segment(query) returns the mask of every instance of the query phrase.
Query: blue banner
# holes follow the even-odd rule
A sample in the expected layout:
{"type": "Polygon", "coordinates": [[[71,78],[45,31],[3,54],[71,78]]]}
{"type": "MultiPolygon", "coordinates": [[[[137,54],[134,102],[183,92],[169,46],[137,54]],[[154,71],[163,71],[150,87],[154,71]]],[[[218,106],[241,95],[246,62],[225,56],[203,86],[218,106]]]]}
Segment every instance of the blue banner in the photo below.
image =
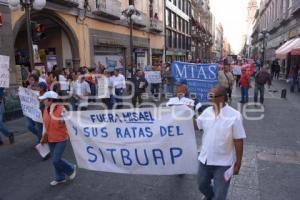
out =
{"type": "Polygon", "coordinates": [[[189,90],[189,94],[192,96],[196,96],[198,101],[203,102],[207,102],[208,100],[208,94],[211,89],[212,88],[216,85],[218,84],[218,74],[219,68],[217,64],[198,64],[179,62],[173,62],[172,65],[172,74],[174,78],[177,82],[180,81],[185,81],[187,85],[189,90]]]}

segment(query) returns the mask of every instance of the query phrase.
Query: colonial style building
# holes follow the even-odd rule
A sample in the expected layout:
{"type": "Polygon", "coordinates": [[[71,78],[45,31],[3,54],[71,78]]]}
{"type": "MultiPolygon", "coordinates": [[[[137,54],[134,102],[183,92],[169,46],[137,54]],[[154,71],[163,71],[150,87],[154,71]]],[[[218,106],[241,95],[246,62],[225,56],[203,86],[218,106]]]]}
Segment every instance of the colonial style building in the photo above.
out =
{"type": "Polygon", "coordinates": [[[165,10],[165,16],[166,48],[166,61],[170,62],[174,60],[178,60],[185,61],[191,59],[191,25],[190,21],[191,11],[191,0],[165,0],[166,5],[165,10]]]}
{"type": "MultiPolygon", "coordinates": [[[[39,11],[32,9],[31,16],[31,26],[34,32],[36,26],[41,27],[38,37],[34,37],[34,49],[36,50],[35,61],[36,68],[44,67],[49,70],[56,64],[61,68],[68,67],[77,69],[81,66],[96,67],[102,66],[109,67],[120,67],[124,69],[131,70],[130,56],[132,56],[132,65],[142,69],[150,65],[164,61],[165,39],[164,33],[165,3],[161,0],[47,0],[45,8],[39,11]],[[132,53],[130,46],[130,25],[127,20],[120,20],[121,14],[133,4],[139,14],[132,17],[133,21],[132,53]]],[[[0,0],[0,12],[2,21],[2,25],[0,31],[0,55],[9,55],[11,58],[11,76],[10,80],[12,88],[20,84],[20,66],[29,66],[29,54],[27,42],[26,23],[26,18],[24,10],[19,7],[9,8],[8,0],[0,0]]],[[[174,48],[178,46],[185,50],[183,55],[186,56],[186,51],[190,44],[182,42],[190,41],[189,36],[189,19],[190,5],[187,0],[183,0],[180,6],[181,10],[182,18],[176,17],[181,23],[183,28],[175,35],[176,39],[181,38],[181,46],[174,38],[174,48]]],[[[170,15],[174,18],[171,18],[175,20],[175,15],[170,15]]],[[[176,21],[170,21],[174,24],[176,21]]]]}
{"type": "MultiPolygon", "coordinates": [[[[279,48],[283,44],[291,39],[299,37],[300,29],[300,0],[262,0],[260,6],[259,10],[256,15],[256,20],[252,35],[253,40],[252,44],[254,47],[252,52],[253,56],[270,63],[272,60],[276,59],[275,54],[275,50],[279,48]]],[[[287,56],[282,63],[282,72],[288,73],[290,65],[298,59],[297,57],[287,56]]]]}

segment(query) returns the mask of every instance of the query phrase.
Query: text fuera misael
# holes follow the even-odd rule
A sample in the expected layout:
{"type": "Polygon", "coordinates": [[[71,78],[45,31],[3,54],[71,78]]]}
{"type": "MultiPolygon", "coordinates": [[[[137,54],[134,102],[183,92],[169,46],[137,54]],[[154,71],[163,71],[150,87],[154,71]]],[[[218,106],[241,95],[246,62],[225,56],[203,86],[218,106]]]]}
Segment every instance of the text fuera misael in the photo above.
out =
{"type": "MultiPolygon", "coordinates": [[[[169,126],[160,126],[159,129],[159,133],[154,133],[151,127],[133,127],[135,126],[128,127],[118,128],[120,127],[115,128],[113,135],[114,133],[116,137],[116,138],[120,139],[135,138],[150,138],[154,136],[154,134],[159,134],[160,137],[171,137],[184,135],[184,134],[181,130],[180,126],[175,126],[171,125],[169,126]]],[[[107,127],[84,127],[83,129],[83,133],[85,137],[104,138],[106,138],[113,133],[109,133],[109,131],[107,127]]]]}

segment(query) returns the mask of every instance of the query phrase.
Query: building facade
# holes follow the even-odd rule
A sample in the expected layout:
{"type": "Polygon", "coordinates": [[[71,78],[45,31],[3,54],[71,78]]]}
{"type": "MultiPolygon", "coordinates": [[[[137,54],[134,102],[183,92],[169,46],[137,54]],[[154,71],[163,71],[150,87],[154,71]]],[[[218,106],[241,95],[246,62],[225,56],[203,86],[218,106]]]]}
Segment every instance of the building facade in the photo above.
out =
{"type": "Polygon", "coordinates": [[[210,60],[214,57],[213,52],[212,54],[213,39],[215,35],[214,30],[215,30],[214,26],[214,19],[212,14],[210,11],[209,1],[207,0],[192,0],[192,14],[191,18],[192,26],[191,34],[192,38],[192,47],[191,49],[192,53],[192,57],[194,61],[199,61],[204,62],[210,60]]]}
{"type": "MultiPolygon", "coordinates": [[[[300,0],[262,0],[260,6],[259,11],[256,16],[256,20],[252,35],[253,42],[252,40],[253,49],[252,53],[254,57],[264,60],[268,63],[275,59],[275,50],[277,49],[284,43],[291,39],[299,37],[300,31],[300,0]]],[[[291,62],[295,62],[292,57],[287,57],[282,63],[283,68],[282,71],[288,73],[291,62]]]]}
{"type": "MultiPolygon", "coordinates": [[[[165,3],[161,0],[47,0],[46,6],[43,10],[39,11],[32,10],[31,17],[31,23],[44,26],[43,38],[34,41],[34,48],[37,54],[35,61],[35,68],[39,68],[43,67],[49,70],[56,64],[61,68],[68,67],[77,69],[81,66],[96,67],[118,67],[129,70],[137,68],[143,69],[150,65],[154,65],[163,62],[165,46],[164,19],[165,3]],[[119,19],[121,15],[130,5],[134,5],[140,14],[133,19],[133,46],[132,53],[130,50],[130,27],[128,21],[119,19]],[[130,57],[132,54],[134,68],[130,66],[130,57]]],[[[2,27],[0,31],[0,55],[9,55],[11,58],[11,76],[10,80],[12,88],[20,84],[21,66],[29,66],[29,56],[27,44],[26,24],[25,12],[19,7],[11,11],[6,0],[1,0],[0,5],[0,11],[2,18],[2,27]]]]}
{"type": "Polygon", "coordinates": [[[166,61],[169,62],[176,60],[185,61],[191,59],[191,25],[190,21],[191,11],[191,0],[165,0],[165,33],[166,47],[165,49],[166,61]]]}

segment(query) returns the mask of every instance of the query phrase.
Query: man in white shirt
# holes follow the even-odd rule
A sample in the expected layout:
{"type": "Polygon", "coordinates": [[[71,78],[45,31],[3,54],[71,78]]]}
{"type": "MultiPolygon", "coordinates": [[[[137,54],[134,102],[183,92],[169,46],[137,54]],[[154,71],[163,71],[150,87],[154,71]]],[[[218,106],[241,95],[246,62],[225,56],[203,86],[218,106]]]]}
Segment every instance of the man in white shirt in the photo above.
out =
{"type": "Polygon", "coordinates": [[[242,121],[242,116],[238,111],[226,104],[227,100],[227,93],[225,88],[218,86],[213,88],[209,94],[209,99],[213,106],[206,109],[197,119],[197,125],[199,129],[203,131],[201,152],[198,158],[200,162],[198,177],[199,190],[205,195],[205,199],[221,200],[225,200],[227,195],[228,189],[230,184],[230,180],[226,181],[223,174],[233,165],[233,175],[238,175],[241,165],[243,153],[243,140],[246,136],[242,121]],[[211,184],[211,180],[215,180],[213,186],[211,184]]]}
{"type": "Polygon", "coordinates": [[[91,94],[90,86],[89,85],[85,80],[85,79],[84,75],[78,77],[80,78],[73,84],[72,88],[72,92],[73,96],[76,100],[77,106],[74,106],[75,108],[76,111],[78,105],[81,109],[82,110],[87,110],[88,106],[88,96],[92,95],[91,94]]]}
{"type": "Polygon", "coordinates": [[[169,106],[182,105],[186,105],[192,108],[194,107],[194,100],[190,99],[186,97],[185,97],[188,92],[187,86],[183,84],[176,86],[176,97],[170,98],[166,105],[169,106]]]}
{"type": "Polygon", "coordinates": [[[123,108],[122,107],[122,103],[123,101],[122,97],[126,88],[126,84],[125,77],[121,74],[120,73],[119,69],[115,69],[113,79],[112,77],[113,82],[113,86],[115,90],[115,101],[117,104],[116,108],[119,109],[123,108]]]}

